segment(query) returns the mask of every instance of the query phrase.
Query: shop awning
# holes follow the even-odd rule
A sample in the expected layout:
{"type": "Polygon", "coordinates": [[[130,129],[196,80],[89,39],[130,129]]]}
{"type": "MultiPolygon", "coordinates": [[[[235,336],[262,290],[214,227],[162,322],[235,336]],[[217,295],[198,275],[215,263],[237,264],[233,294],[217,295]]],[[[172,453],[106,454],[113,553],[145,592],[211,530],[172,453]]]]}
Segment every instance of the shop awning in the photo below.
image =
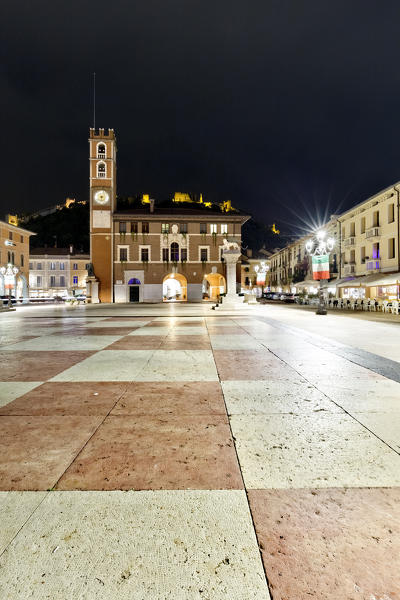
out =
{"type": "Polygon", "coordinates": [[[400,281],[400,273],[396,272],[398,273],[386,274],[381,273],[368,275],[352,278],[345,278],[340,280],[336,283],[336,287],[343,288],[366,287],[388,285],[394,285],[400,281]]]}

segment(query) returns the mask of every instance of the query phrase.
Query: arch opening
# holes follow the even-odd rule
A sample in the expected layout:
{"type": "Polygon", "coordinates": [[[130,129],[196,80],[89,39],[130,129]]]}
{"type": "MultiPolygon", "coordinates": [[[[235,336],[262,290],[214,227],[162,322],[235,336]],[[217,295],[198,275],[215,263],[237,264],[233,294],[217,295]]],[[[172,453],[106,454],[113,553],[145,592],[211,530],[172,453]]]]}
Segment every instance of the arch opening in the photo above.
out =
{"type": "Polygon", "coordinates": [[[202,287],[202,296],[203,300],[208,301],[214,302],[218,300],[221,294],[226,293],[226,282],[225,278],[222,274],[218,273],[210,273],[205,275],[203,280],[202,287]]]}
{"type": "Polygon", "coordinates": [[[187,301],[187,280],[185,276],[181,274],[177,273],[170,273],[164,277],[163,282],[163,302],[183,302],[187,301]]]}

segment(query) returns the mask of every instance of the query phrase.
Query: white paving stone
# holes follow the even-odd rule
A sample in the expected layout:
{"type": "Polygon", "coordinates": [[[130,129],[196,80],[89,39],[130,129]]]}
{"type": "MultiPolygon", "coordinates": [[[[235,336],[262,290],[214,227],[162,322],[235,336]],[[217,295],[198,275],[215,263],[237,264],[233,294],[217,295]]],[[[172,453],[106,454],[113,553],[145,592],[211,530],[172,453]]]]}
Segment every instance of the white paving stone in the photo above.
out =
{"type": "Polygon", "coordinates": [[[229,414],[269,414],[313,412],[325,411],[332,412],[343,412],[340,408],[312,385],[305,381],[304,382],[281,380],[268,381],[262,380],[254,381],[250,380],[236,381],[221,381],[227,409],[229,414]]]}
{"type": "Polygon", "coordinates": [[[62,600],[77,598],[87,600],[189,600],[193,599],[226,600],[267,600],[269,596],[256,539],[244,491],[187,491],[117,492],[51,492],[0,558],[1,577],[0,584],[0,597],[9,600],[43,599],[62,600]]]}
{"type": "Polygon", "coordinates": [[[17,343],[4,349],[11,351],[41,350],[52,351],[59,351],[98,350],[102,349],[116,341],[122,337],[121,335],[86,335],[82,336],[76,335],[68,335],[67,333],[63,335],[50,335],[17,343]]]}
{"type": "Polygon", "coordinates": [[[246,487],[258,489],[269,488],[275,489],[317,487],[387,487],[400,485],[400,456],[373,435],[348,415],[323,412],[308,414],[282,414],[248,416],[234,415],[230,417],[232,429],[246,487]]]}
{"type": "Polygon", "coordinates": [[[152,350],[105,350],[100,351],[77,364],[67,369],[54,377],[51,381],[133,381],[149,360],[153,352],[152,350]]]}
{"type": "Polygon", "coordinates": [[[210,335],[211,344],[213,349],[225,349],[229,350],[242,349],[265,349],[265,347],[251,336],[247,334],[225,334],[221,330],[221,335],[215,334],[210,335]]]}
{"type": "Polygon", "coordinates": [[[370,412],[363,412],[361,413],[354,413],[355,418],[359,420],[360,422],[377,436],[391,446],[395,451],[400,452],[400,412],[393,413],[389,412],[382,413],[370,412]]]}
{"type": "MultiPolygon", "coordinates": [[[[39,505],[48,492],[20,492],[0,491],[0,512],[1,516],[0,539],[0,555],[16,535],[39,505]]],[[[4,574],[0,573],[0,582],[4,574]]],[[[10,597],[5,594],[1,598],[10,597]]]]}
{"type": "Polygon", "coordinates": [[[208,350],[156,350],[149,361],[137,375],[134,381],[218,381],[218,376],[212,352],[208,350]]]}
{"type": "Polygon", "coordinates": [[[10,402],[23,395],[42,384],[43,382],[13,382],[0,382],[0,407],[4,406],[10,402]]]}

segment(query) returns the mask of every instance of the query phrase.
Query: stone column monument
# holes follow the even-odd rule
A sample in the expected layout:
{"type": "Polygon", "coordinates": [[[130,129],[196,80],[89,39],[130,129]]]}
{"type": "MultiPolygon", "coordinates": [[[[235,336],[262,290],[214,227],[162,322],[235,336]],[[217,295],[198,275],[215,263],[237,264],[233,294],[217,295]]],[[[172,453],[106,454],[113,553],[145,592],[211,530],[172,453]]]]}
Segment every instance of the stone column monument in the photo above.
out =
{"type": "Polygon", "coordinates": [[[237,242],[230,242],[224,238],[223,254],[222,254],[226,264],[226,274],[227,292],[223,302],[222,306],[227,308],[242,303],[242,298],[237,295],[236,288],[236,265],[241,255],[241,250],[237,242]]]}

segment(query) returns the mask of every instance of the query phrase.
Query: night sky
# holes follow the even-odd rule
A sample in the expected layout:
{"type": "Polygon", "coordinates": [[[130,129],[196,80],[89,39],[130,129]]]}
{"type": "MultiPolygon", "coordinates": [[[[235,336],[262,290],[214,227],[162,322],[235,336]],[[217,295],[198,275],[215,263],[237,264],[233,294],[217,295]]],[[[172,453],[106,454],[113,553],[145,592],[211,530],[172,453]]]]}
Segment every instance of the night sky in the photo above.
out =
{"type": "Polygon", "coordinates": [[[277,222],[282,228],[292,228],[310,215],[339,212],[400,179],[400,2],[396,1],[281,0],[269,1],[128,0],[48,2],[25,0],[3,3],[0,30],[2,52],[0,89],[3,142],[1,212],[30,211],[57,204],[67,197],[88,198],[88,131],[92,123],[92,72],[96,72],[97,101],[96,126],[116,130],[118,149],[118,194],[130,195],[146,192],[161,200],[176,191],[192,191],[214,200],[227,199],[267,223],[277,222]]]}

